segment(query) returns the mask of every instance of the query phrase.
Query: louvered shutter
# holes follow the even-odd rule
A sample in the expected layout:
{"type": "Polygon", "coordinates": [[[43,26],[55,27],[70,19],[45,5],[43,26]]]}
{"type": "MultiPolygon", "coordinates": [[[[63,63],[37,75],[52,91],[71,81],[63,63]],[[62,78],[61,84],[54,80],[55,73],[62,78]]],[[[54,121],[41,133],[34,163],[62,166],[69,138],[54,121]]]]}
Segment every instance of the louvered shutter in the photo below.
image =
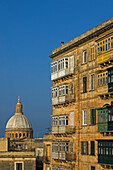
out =
{"type": "Polygon", "coordinates": [[[70,125],[73,126],[74,126],[74,112],[71,112],[70,115],[70,125]]]}
{"type": "Polygon", "coordinates": [[[74,70],[74,56],[71,56],[70,59],[70,72],[73,72],[74,70]]]}

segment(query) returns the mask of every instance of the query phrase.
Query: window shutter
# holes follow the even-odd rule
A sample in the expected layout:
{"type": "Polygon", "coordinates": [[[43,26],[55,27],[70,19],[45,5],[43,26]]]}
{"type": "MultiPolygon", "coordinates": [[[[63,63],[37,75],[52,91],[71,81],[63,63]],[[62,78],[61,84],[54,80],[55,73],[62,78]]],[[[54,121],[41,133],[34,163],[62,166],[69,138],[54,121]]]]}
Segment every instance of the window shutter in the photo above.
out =
{"type": "Polygon", "coordinates": [[[91,141],[91,155],[95,155],[95,142],[93,141],[91,141]]]}
{"type": "Polygon", "coordinates": [[[74,112],[71,112],[70,115],[70,125],[73,126],[74,126],[74,112]]]}
{"type": "Polygon", "coordinates": [[[92,109],[90,109],[90,123],[92,126],[92,109]]]}
{"type": "Polygon", "coordinates": [[[86,143],[87,148],[86,153],[88,156],[88,141],[86,142],[87,144],[86,143]]]}
{"type": "Polygon", "coordinates": [[[96,124],[96,110],[95,108],[93,112],[94,124],[96,124]]]}
{"type": "Polygon", "coordinates": [[[70,59],[70,72],[73,72],[74,70],[74,56],[71,56],[70,59]]]}

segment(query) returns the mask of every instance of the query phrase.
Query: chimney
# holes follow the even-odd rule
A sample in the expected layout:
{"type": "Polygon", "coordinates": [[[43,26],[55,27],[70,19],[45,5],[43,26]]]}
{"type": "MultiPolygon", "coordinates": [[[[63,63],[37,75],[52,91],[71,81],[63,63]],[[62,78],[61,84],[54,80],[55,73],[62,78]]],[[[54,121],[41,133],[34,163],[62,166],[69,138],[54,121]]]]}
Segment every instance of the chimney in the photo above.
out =
{"type": "Polygon", "coordinates": [[[65,43],[62,41],[61,44],[62,45],[65,43]]]}

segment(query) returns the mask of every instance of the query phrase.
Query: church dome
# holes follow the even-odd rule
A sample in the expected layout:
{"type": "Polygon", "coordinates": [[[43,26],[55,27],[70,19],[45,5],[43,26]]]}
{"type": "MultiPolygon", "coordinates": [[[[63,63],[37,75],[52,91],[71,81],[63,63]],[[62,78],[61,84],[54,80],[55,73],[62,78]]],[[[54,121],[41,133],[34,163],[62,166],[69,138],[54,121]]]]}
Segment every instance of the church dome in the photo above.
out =
{"type": "Polygon", "coordinates": [[[12,116],[7,123],[5,131],[6,137],[13,138],[20,138],[24,137],[31,138],[33,137],[33,131],[32,126],[28,118],[23,114],[22,109],[22,105],[20,101],[20,97],[18,97],[18,101],[16,105],[16,110],[15,115],[12,116]]]}
{"type": "Polygon", "coordinates": [[[27,129],[28,128],[32,128],[32,126],[29,120],[26,116],[22,115],[15,115],[11,117],[7,123],[6,128],[7,129],[19,129],[23,128],[27,129]]]}

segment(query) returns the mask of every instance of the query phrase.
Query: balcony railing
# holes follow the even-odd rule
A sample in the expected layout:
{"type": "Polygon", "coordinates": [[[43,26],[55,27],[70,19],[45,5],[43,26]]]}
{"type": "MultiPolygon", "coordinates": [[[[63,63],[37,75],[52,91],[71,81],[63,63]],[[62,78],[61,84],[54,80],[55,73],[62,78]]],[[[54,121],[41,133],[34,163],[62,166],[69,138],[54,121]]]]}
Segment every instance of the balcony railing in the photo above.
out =
{"type": "Polygon", "coordinates": [[[65,76],[70,75],[74,73],[74,67],[73,69],[69,68],[71,69],[68,68],[66,69],[64,69],[57,72],[51,74],[51,80],[56,80],[65,76]]]}
{"type": "Polygon", "coordinates": [[[113,131],[113,121],[109,121],[109,122],[102,123],[98,123],[98,132],[112,131],[113,131]]]}
{"type": "Polygon", "coordinates": [[[50,156],[43,156],[43,162],[46,163],[50,163],[50,156]]]}
{"type": "Polygon", "coordinates": [[[61,96],[53,98],[52,99],[52,105],[56,105],[60,104],[67,103],[74,101],[75,101],[75,95],[74,94],[71,94],[67,95],[61,96]]]}
{"type": "Polygon", "coordinates": [[[74,126],[53,126],[52,129],[52,133],[55,134],[61,134],[65,133],[69,134],[77,132],[76,131],[76,127],[74,126]]]}
{"type": "Polygon", "coordinates": [[[52,152],[52,158],[55,159],[60,160],[71,161],[75,161],[76,160],[76,156],[75,153],[68,152],[70,153],[66,152],[62,152],[58,151],[59,152],[55,151],[57,152],[52,152]]]}

